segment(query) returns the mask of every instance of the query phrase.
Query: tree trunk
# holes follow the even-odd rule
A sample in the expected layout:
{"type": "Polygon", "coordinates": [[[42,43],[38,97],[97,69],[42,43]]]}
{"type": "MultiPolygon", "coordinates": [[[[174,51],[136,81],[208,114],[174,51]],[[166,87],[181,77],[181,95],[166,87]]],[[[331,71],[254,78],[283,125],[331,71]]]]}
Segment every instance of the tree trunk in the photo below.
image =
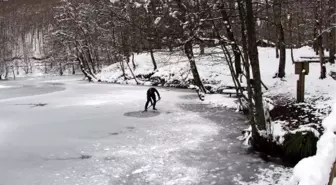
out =
{"type": "Polygon", "coordinates": [[[280,57],[279,62],[278,77],[281,78],[285,77],[285,73],[286,59],[286,48],[285,44],[284,31],[282,26],[281,23],[279,28],[280,30],[279,40],[280,44],[280,57]]]}
{"type": "Polygon", "coordinates": [[[205,93],[206,91],[205,87],[204,87],[198,72],[194,56],[193,51],[192,44],[193,43],[189,41],[184,45],[184,49],[185,53],[186,54],[189,61],[190,65],[194,80],[196,86],[198,86],[200,90],[201,91],[205,93]]]}
{"type": "Polygon", "coordinates": [[[150,47],[150,53],[152,61],[154,67],[154,71],[157,70],[157,65],[155,60],[154,53],[152,48],[152,44],[150,47]]]}
{"type": "Polygon", "coordinates": [[[336,31],[334,27],[329,35],[330,39],[329,38],[330,51],[329,62],[332,64],[336,63],[335,62],[335,53],[336,53],[335,49],[336,35],[336,31]]]}
{"type": "Polygon", "coordinates": [[[123,60],[120,61],[120,65],[122,72],[122,74],[124,78],[124,80],[127,80],[125,71],[124,62],[123,60]]]}
{"type": "Polygon", "coordinates": [[[129,69],[137,85],[139,85],[139,82],[138,82],[136,77],[133,72],[129,64],[130,62],[130,56],[126,56],[127,60],[127,62],[126,62],[129,69]]]}
{"type": "Polygon", "coordinates": [[[72,67],[72,73],[74,76],[76,72],[75,71],[75,64],[73,62],[72,67]]]}
{"type": "Polygon", "coordinates": [[[305,25],[305,20],[302,20],[302,23],[301,20],[300,15],[303,15],[304,13],[304,9],[302,3],[302,1],[305,1],[303,0],[299,0],[298,3],[300,6],[300,11],[298,12],[297,21],[298,29],[297,29],[298,47],[299,49],[302,45],[302,42],[306,41],[305,40],[305,36],[304,31],[301,30],[305,30],[304,26],[302,25],[305,25]]]}
{"type": "Polygon", "coordinates": [[[60,76],[64,75],[63,74],[63,71],[61,62],[59,62],[59,68],[60,76]]]}
{"type": "Polygon", "coordinates": [[[84,75],[88,78],[90,82],[94,79],[96,79],[95,75],[93,74],[91,70],[88,62],[87,61],[88,57],[87,50],[83,51],[78,48],[78,46],[76,46],[77,54],[78,60],[82,71],[84,75]],[[84,52],[86,53],[83,53],[84,52]]]}
{"type": "Polygon", "coordinates": [[[293,18],[292,14],[289,14],[289,16],[290,16],[288,25],[289,29],[289,36],[290,44],[291,54],[292,64],[294,64],[293,48],[294,47],[293,36],[293,27],[292,29],[293,23],[293,18]]]}
{"type": "Polygon", "coordinates": [[[44,63],[44,74],[47,74],[47,63],[44,63]]]}
{"type": "Polygon", "coordinates": [[[285,77],[285,73],[286,55],[286,48],[285,43],[284,32],[283,27],[281,22],[282,8],[282,4],[281,0],[275,0],[274,3],[274,13],[276,25],[277,39],[278,46],[280,50],[280,54],[278,72],[276,76],[276,77],[281,78],[285,77]]]}
{"type": "MultiPolygon", "coordinates": [[[[329,43],[330,51],[329,62],[333,64],[335,63],[335,58],[336,48],[335,44],[336,40],[336,28],[333,28],[329,34],[329,43]]],[[[330,25],[328,26],[333,26],[330,24],[336,23],[336,16],[332,14],[334,14],[336,10],[336,4],[335,0],[329,0],[329,16],[332,17],[329,23],[330,25]]]]}
{"type": "Polygon", "coordinates": [[[169,40],[169,43],[168,48],[170,52],[173,52],[173,48],[171,42],[169,40]]]}
{"type": "Polygon", "coordinates": [[[265,118],[263,100],[261,82],[258,51],[256,39],[255,21],[254,16],[252,2],[252,0],[246,0],[246,13],[247,11],[246,18],[248,48],[249,57],[251,62],[252,71],[254,79],[254,84],[253,84],[255,96],[254,95],[256,110],[255,112],[256,116],[256,123],[258,127],[258,129],[265,130],[266,130],[266,122],[265,118]]]}
{"type": "Polygon", "coordinates": [[[96,72],[94,64],[91,57],[90,52],[88,49],[84,49],[83,59],[84,65],[88,73],[93,77],[95,77],[96,72]],[[90,68],[92,67],[92,69],[90,68]],[[90,66],[91,64],[91,67],[90,66]]]}
{"type": "Polygon", "coordinates": [[[279,43],[277,40],[275,48],[276,55],[276,58],[279,58],[279,43]]]}
{"type": "MultiPolygon", "coordinates": [[[[266,21],[267,38],[267,42],[269,42],[271,40],[271,36],[270,25],[269,21],[266,21]]],[[[266,17],[271,17],[269,11],[269,6],[270,8],[269,1],[270,0],[266,0],[265,3],[266,3],[265,7],[266,5],[266,17]]]]}
{"type": "Polygon", "coordinates": [[[137,69],[136,68],[135,61],[135,57],[133,52],[132,54],[132,60],[133,70],[137,69]]]}
{"type": "MultiPolygon", "coordinates": [[[[193,35],[197,33],[198,35],[199,33],[197,29],[195,33],[194,32],[195,30],[189,27],[186,27],[182,26],[180,30],[180,35],[185,42],[183,48],[184,46],[184,51],[189,61],[194,80],[196,86],[198,86],[200,92],[206,93],[206,90],[203,84],[198,72],[194,55],[193,50],[193,40],[189,38],[193,38],[193,35]]],[[[181,16],[179,16],[180,21],[185,22],[188,20],[187,9],[187,8],[182,2],[182,0],[176,0],[177,5],[181,13],[181,16]]]]}
{"type": "Polygon", "coordinates": [[[318,27],[320,26],[319,19],[318,8],[318,4],[317,2],[314,9],[315,13],[315,20],[314,20],[315,22],[313,30],[313,47],[316,53],[316,55],[319,55],[319,43],[318,43],[314,40],[319,38],[317,38],[318,34],[318,27]]]}
{"type": "Polygon", "coordinates": [[[26,66],[26,69],[24,70],[27,75],[29,72],[29,61],[28,54],[28,50],[25,37],[25,35],[22,31],[21,35],[22,45],[23,48],[24,62],[26,66]]]}
{"type": "Polygon", "coordinates": [[[88,73],[87,72],[84,65],[83,58],[82,57],[78,57],[77,59],[79,63],[80,67],[81,70],[85,77],[89,79],[87,80],[90,82],[93,80],[90,74],[88,73]]]}
{"type": "Polygon", "coordinates": [[[318,50],[318,52],[320,59],[320,64],[321,70],[320,75],[320,79],[325,79],[326,77],[326,68],[324,60],[324,50],[323,45],[322,28],[322,12],[319,12],[318,11],[319,10],[323,11],[322,10],[322,2],[318,2],[320,3],[316,3],[316,9],[315,9],[317,12],[316,13],[316,28],[318,36],[316,42],[316,46],[318,50]]]}
{"type": "Polygon", "coordinates": [[[16,74],[19,75],[19,69],[18,62],[15,62],[16,74]]]}
{"type": "Polygon", "coordinates": [[[324,60],[324,50],[322,44],[322,36],[319,36],[318,39],[318,49],[320,60],[320,64],[321,70],[320,75],[320,79],[325,79],[326,77],[326,68],[324,60]]]}
{"type": "Polygon", "coordinates": [[[100,65],[100,59],[98,50],[97,47],[94,51],[95,62],[97,71],[100,72],[101,72],[100,67],[99,63],[100,65]]]}
{"type": "MultiPolygon", "coordinates": [[[[7,64],[5,64],[5,77],[3,78],[8,79],[8,74],[9,74],[9,68],[7,64]]],[[[6,62],[7,63],[7,62],[6,62]]]]}
{"type": "Polygon", "coordinates": [[[95,63],[91,54],[91,50],[90,49],[86,49],[87,58],[87,62],[91,65],[92,70],[90,70],[92,74],[93,75],[97,73],[95,66],[95,63]]]}
{"type": "Polygon", "coordinates": [[[228,38],[232,43],[230,43],[231,45],[232,50],[234,54],[235,60],[235,73],[237,77],[242,73],[241,64],[241,56],[239,50],[239,48],[236,42],[230,21],[228,16],[224,8],[226,7],[222,6],[221,9],[221,13],[222,17],[226,30],[228,38]]]}
{"type": "Polygon", "coordinates": [[[16,78],[14,66],[10,67],[12,68],[13,79],[15,80],[16,78]]]}
{"type": "Polygon", "coordinates": [[[248,106],[250,111],[249,112],[249,121],[252,126],[253,129],[255,130],[254,110],[253,101],[253,93],[251,83],[250,65],[249,63],[248,50],[246,34],[246,29],[245,25],[246,25],[244,17],[245,17],[245,11],[244,7],[242,3],[242,0],[238,0],[239,16],[239,17],[241,21],[241,31],[242,45],[244,57],[244,65],[246,76],[247,85],[248,97],[248,106]]]}
{"type": "Polygon", "coordinates": [[[200,55],[204,55],[205,53],[205,47],[203,42],[200,42],[199,46],[200,48],[200,55]]]}

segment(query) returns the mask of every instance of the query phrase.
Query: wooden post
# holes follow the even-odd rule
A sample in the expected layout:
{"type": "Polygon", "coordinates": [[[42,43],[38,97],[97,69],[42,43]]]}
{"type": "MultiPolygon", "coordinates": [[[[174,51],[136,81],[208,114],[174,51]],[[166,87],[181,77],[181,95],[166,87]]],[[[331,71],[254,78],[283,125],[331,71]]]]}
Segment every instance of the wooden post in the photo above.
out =
{"type": "Polygon", "coordinates": [[[297,102],[302,102],[303,100],[301,98],[301,91],[302,93],[301,89],[301,85],[300,78],[297,82],[297,102]]]}
{"type": "Polygon", "coordinates": [[[297,101],[300,102],[304,102],[305,84],[305,74],[306,76],[309,72],[309,63],[307,62],[297,62],[299,63],[295,63],[295,74],[298,74],[299,76],[299,80],[297,82],[297,101]]]}
{"type": "Polygon", "coordinates": [[[296,98],[298,98],[298,102],[304,102],[304,98],[305,86],[305,75],[306,74],[302,73],[299,75],[299,79],[298,82],[299,86],[297,87],[299,87],[297,91],[298,91],[298,95],[300,95],[296,98]]]}
{"type": "Polygon", "coordinates": [[[333,165],[332,169],[330,173],[329,181],[328,185],[332,185],[333,183],[334,178],[336,175],[336,161],[333,165]]]}

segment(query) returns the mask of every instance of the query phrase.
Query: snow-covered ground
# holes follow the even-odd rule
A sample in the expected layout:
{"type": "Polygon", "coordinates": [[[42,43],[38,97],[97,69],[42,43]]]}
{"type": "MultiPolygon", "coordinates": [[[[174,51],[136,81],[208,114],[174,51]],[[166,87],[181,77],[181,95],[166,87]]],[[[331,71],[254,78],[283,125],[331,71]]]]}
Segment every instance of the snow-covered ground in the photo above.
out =
{"type": "Polygon", "coordinates": [[[277,170],[272,177],[268,176],[267,180],[278,179],[284,169],[279,166],[263,162],[259,157],[249,153],[236,138],[241,134],[241,129],[245,127],[245,118],[241,115],[223,108],[199,102],[196,94],[192,91],[163,88],[159,90],[163,98],[158,104],[159,112],[149,112],[145,114],[141,112],[144,108],[146,87],[140,86],[128,86],[105,84],[91,84],[81,81],[82,77],[50,78],[35,78],[1,82],[5,86],[12,86],[16,88],[0,89],[0,150],[0,183],[13,185],[32,184],[68,185],[79,184],[87,185],[136,184],[172,185],[189,184],[228,184],[257,183],[260,172],[277,170]]]}
{"type": "MultiPolygon", "coordinates": [[[[134,72],[136,76],[144,76],[153,73],[152,78],[159,77],[165,80],[165,85],[172,86],[177,82],[185,86],[189,86],[189,80],[193,78],[189,70],[189,64],[186,58],[183,54],[178,52],[172,53],[162,51],[154,53],[158,64],[158,70],[153,71],[152,62],[149,54],[142,53],[135,56],[135,62],[137,66],[134,72]]],[[[287,101],[295,101],[296,97],[296,86],[298,78],[294,71],[295,68],[291,58],[291,52],[288,48],[286,51],[286,77],[282,79],[277,78],[273,78],[278,69],[278,60],[275,56],[275,48],[259,48],[259,53],[261,73],[263,81],[270,90],[264,91],[264,95],[279,100],[283,99],[287,101]]],[[[335,80],[329,76],[329,72],[335,70],[335,66],[327,64],[327,79],[320,80],[320,63],[310,63],[310,73],[306,76],[305,91],[305,97],[307,102],[314,104],[313,106],[318,110],[325,111],[335,103],[336,86],[335,80]]],[[[213,87],[214,91],[220,92],[220,89],[224,89],[228,86],[233,86],[231,76],[220,49],[216,48],[208,48],[203,56],[196,55],[196,60],[200,75],[205,85],[213,87]]],[[[271,169],[260,169],[259,182],[254,184],[284,184],[291,175],[291,169],[284,168],[279,168],[271,169]],[[273,179],[279,179],[275,183],[273,179]],[[274,170],[279,173],[273,174],[274,170]]],[[[103,81],[125,84],[135,84],[135,83],[128,68],[126,71],[128,81],[123,79],[121,70],[119,64],[115,64],[105,68],[99,76],[103,81]]],[[[232,108],[236,107],[236,102],[232,99],[223,98],[221,95],[207,95],[205,102],[216,106],[220,106],[232,108]]],[[[314,51],[308,46],[293,50],[294,60],[298,60],[300,57],[315,56],[314,51]]],[[[288,131],[284,131],[279,124],[273,124],[273,130],[275,137],[279,136],[281,137],[288,131]]],[[[152,83],[140,80],[140,84],[149,85],[152,83]]],[[[245,184],[251,184],[249,181],[245,184]]],[[[304,128],[298,128],[300,129],[307,130],[304,128]]],[[[199,52],[195,48],[196,53],[199,52]]],[[[242,180],[240,184],[244,184],[242,180]]]]}
{"type": "MultiPolygon", "coordinates": [[[[271,78],[277,72],[278,64],[278,59],[275,58],[275,48],[259,48],[259,54],[261,65],[260,63],[262,79],[267,86],[271,89],[264,95],[269,96],[277,96],[282,95],[289,98],[296,99],[296,84],[298,79],[298,75],[296,75],[294,70],[295,68],[292,63],[290,50],[288,49],[286,53],[286,76],[283,80],[271,78]]],[[[331,78],[328,73],[335,68],[329,64],[326,65],[327,71],[327,78],[323,80],[319,80],[320,74],[320,63],[311,63],[309,73],[306,77],[305,84],[305,96],[306,100],[316,103],[320,107],[328,106],[332,106],[334,101],[334,97],[336,90],[336,85],[335,80],[331,78]]],[[[298,49],[294,49],[293,53],[294,55],[294,60],[296,60],[300,57],[315,56],[313,49],[309,47],[305,47],[298,49]]]]}
{"type": "MultiPolygon", "coordinates": [[[[186,57],[179,51],[172,53],[164,51],[156,51],[155,54],[155,58],[157,62],[158,68],[156,71],[153,71],[153,66],[151,58],[149,53],[141,53],[135,56],[135,63],[137,67],[134,71],[135,76],[145,76],[154,72],[151,78],[159,77],[166,80],[166,84],[174,85],[177,81],[181,83],[180,85],[189,86],[188,80],[192,79],[192,75],[190,71],[189,63],[186,57]]],[[[196,56],[199,72],[205,84],[213,86],[216,88],[227,85],[233,85],[230,73],[225,62],[223,62],[224,58],[221,54],[219,48],[208,48],[206,52],[212,55],[196,56]]],[[[118,83],[122,83],[135,84],[135,82],[132,78],[132,76],[128,68],[125,69],[128,80],[124,81],[119,63],[112,65],[107,67],[103,69],[102,73],[97,76],[103,81],[118,83]]],[[[149,84],[145,82],[140,79],[140,83],[149,84]]]]}
{"type": "MultiPolygon", "coordinates": [[[[155,57],[159,68],[154,72],[150,54],[148,53],[141,53],[135,56],[136,69],[134,71],[135,76],[146,76],[153,73],[152,78],[159,77],[166,80],[166,85],[173,86],[178,81],[180,85],[189,86],[188,80],[192,79],[192,76],[187,58],[180,52],[173,53],[162,51],[155,52],[155,57]]],[[[259,48],[260,65],[262,78],[263,81],[270,90],[265,91],[265,96],[283,96],[289,99],[296,99],[296,82],[299,76],[294,73],[294,65],[291,58],[291,53],[288,48],[286,52],[286,78],[283,79],[273,78],[278,68],[278,60],[275,56],[275,48],[259,48]]],[[[207,48],[204,56],[197,55],[199,49],[195,49],[197,63],[200,75],[205,85],[213,87],[214,91],[222,89],[228,86],[233,86],[231,75],[221,51],[219,48],[207,48]]],[[[306,84],[305,92],[307,101],[314,102],[319,107],[331,106],[334,102],[333,97],[335,93],[336,85],[335,81],[329,76],[323,80],[319,80],[320,70],[320,64],[313,62],[310,66],[310,71],[306,78],[306,84]]],[[[126,82],[122,76],[122,72],[119,63],[106,67],[98,76],[104,81],[125,84],[136,84],[128,68],[126,68],[126,74],[127,78],[126,82]]],[[[309,47],[302,47],[293,51],[295,61],[302,56],[315,56],[314,51],[309,47]]],[[[327,73],[336,67],[327,65],[327,73]]],[[[139,79],[140,83],[149,85],[152,83],[139,79]]]]}

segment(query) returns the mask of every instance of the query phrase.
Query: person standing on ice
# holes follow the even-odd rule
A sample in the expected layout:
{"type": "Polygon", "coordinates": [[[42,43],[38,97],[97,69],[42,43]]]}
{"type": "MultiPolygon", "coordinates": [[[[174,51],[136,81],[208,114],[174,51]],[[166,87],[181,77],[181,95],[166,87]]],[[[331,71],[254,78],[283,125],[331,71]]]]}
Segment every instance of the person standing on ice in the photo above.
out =
{"type": "Polygon", "coordinates": [[[154,88],[152,87],[148,89],[147,92],[147,101],[145,105],[145,111],[147,111],[149,102],[151,102],[151,103],[153,106],[153,110],[158,110],[155,107],[157,100],[156,102],[156,97],[155,92],[158,96],[158,100],[162,99],[161,98],[159,92],[154,88]]]}

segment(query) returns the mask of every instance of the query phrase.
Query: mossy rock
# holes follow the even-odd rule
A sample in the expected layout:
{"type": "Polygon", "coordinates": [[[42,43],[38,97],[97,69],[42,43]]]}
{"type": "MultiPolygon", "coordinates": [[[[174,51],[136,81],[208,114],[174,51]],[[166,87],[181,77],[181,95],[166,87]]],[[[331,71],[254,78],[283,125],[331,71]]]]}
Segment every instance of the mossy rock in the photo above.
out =
{"type": "Polygon", "coordinates": [[[260,152],[260,156],[267,156],[268,160],[277,158],[281,159],[283,165],[290,167],[293,167],[302,159],[316,154],[316,146],[318,139],[312,132],[298,132],[294,134],[287,134],[284,136],[285,138],[283,145],[280,145],[272,140],[267,138],[261,137],[252,138],[252,146],[254,150],[260,152]]]}
{"type": "Polygon", "coordinates": [[[285,156],[284,156],[286,161],[292,164],[296,164],[297,163],[302,159],[316,154],[317,147],[316,147],[318,139],[312,132],[298,132],[294,134],[286,134],[283,146],[285,156]]]}
{"type": "Polygon", "coordinates": [[[256,136],[258,137],[253,137],[251,141],[252,146],[254,149],[255,150],[261,153],[274,157],[278,158],[282,158],[283,156],[283,149],[281,145],[279,145],[275,142],[267,138],[262,137],[260,136],[256,136]]]}

